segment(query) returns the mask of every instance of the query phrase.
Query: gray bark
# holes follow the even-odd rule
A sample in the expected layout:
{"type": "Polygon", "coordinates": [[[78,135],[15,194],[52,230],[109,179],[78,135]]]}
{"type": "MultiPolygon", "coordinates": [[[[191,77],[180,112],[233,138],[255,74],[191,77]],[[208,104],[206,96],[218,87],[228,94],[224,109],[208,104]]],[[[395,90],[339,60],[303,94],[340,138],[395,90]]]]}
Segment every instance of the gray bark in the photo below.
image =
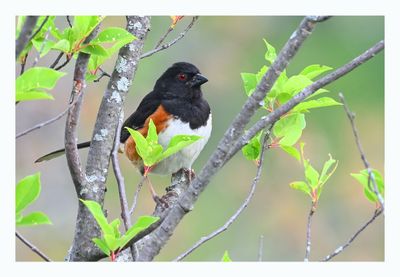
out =
{"type": "Polygon", "coordinates": [[[27,16],[25,21],[18,38],[16,41],[16,50],[15,48],[16,54],[16,59],[18,59],[18,58],[27,44],[28,44],[39,17],[37,16],[27,16]]]}
{"type": "MultiPolygon", "coordinates": [[[[128,92],[134,76],[142,51],[145,38],[150,27],[150,17],[127,16],[127,30],[138,38],[120,49],[115,67],[103,97],[96,121],[93,133],[83,180],[77,193],[79,198],[94,200],[102,205],[104,201],[105,191],[111,152],[113,145],[116,128],[126,95],[128,92]]],[[[74,240],[67,257],[67,261],[90,261],[97,260],[104,255],[91,240],[94,237],[99,237],[101,235],[96,222],[90,213],[80,201],[79,205],[74,240]]]]}

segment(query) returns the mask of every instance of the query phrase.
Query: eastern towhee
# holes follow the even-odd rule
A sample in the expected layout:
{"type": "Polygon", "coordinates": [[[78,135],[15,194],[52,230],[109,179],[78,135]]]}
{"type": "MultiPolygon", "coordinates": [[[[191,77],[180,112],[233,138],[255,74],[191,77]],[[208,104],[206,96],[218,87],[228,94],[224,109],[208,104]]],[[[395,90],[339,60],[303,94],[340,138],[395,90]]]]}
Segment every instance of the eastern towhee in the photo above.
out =
{"type": "MultiPolygon", "coordinates": [[[[146,137],[150,119],[154,121],[158,135],[159,143],[166,149],[172,137],[176,135],[197,135],[202,137],[202,138],[173,155],[168,157],[152,167],[151,173],[165,175],[174,173],[178,171],[182,168],[191,169],[192,165],[207,142],[210,136],[212,127],[212,118],[210,108],[208,103],[203,97],[201,89],[201,85],[209,80],[199,73],[199,69],[192,64],[185,62],[179,62],[174,64],[164,72],[156,82],[153,90],[144,97],[140,103],[136,111],[128,117],[122,126],[120,140],[121,144],[124,144],[124,151],[129,160],[137,167],[142,175],[144,172],[144,165],[136,150],[136,146],[134,141],[125,127],[129,127],[138,131],[146,137]]],[[[61,149],[43,156],[34,162],[39,162],[52,159],[65,153],[65,149],[61,149]]],[[[77,145],[78,149],[85,148],[90,146],[90,142],[85,142],[77,145]]],[[[150,187],[154,198],[154,190],[150,187]]]]}

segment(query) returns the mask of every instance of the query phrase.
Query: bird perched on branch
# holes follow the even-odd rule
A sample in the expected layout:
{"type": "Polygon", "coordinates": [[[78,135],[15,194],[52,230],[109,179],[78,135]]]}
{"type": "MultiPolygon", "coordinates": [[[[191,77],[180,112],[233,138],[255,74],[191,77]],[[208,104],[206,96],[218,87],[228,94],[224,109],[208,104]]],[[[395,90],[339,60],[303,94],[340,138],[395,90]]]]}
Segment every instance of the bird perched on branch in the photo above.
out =
{"type": "MultiPolygon", "coordinates": [[[[135,112],[130,115],[123,124],[121,131],[120,141],[124,146],[124,151],[127,157],[140,172],[144,175],[144,164],[137,152],[135,142],[125,127],[129,127],[138,131],[146,137],[149,126],[150,119],[154,122],[158,135],[159,144],[166,148],[174,135],[194,135],[201,136],[201,139],[184,148],[177,153],[168,157],[152,167],[151,172],[157,174],[165,175],[174,173],[178,171],[182,168],[191,169],[192,165],[209,139],[212,127],[212,119],[210,108],[208,103],[203,97],[201,89],[201,85],[208,81],[200,72],[198,68],[192,64],[185,62],[179,62],[174,64],[166,70],[156,82],[153,90],[143,98],[135,112]]],[[[61,149],[43,156],[34,162],[39,162],[52,159],[65,153],[65,149],[61,149]]],[[[78,149],[85,148],[90,146],[90,141],[77,144],[78,149]]],[[[150,183],[150,188],[153,198],[158,198],[154,190],[150,183]]]]}

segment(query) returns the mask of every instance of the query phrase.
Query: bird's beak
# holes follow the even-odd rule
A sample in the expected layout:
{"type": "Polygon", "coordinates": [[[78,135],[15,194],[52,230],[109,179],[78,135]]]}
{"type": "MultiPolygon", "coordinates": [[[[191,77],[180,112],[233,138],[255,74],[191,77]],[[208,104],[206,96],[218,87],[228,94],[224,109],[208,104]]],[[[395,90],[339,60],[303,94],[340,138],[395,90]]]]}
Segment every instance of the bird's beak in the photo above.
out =
{"type": "Polygon", "coordinates": [[[194,87],[199,86],[207,82],[208,80],[207,78],[199,73],[197,74],[188,82],[190,86],[190,87],[194,87]]]}

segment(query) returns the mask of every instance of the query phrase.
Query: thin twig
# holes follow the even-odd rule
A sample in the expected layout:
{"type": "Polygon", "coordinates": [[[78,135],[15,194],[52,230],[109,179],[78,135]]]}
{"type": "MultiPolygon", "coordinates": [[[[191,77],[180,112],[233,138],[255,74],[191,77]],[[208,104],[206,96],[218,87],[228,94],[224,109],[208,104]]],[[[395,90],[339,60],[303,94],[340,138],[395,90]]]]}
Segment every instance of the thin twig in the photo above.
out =
{"type": "Polygon", "coordinates": [[[25,67],[27,60],[29,52],[25,54],[22,58],[21,62],[21,66],[20,75],[22,75],[24,73],[25,69],[25,67]]]}
{"type": "Polygon", "coordinates": [[[306,244],[306,251],[304,261],[307,262],[309,261],[309,258],[311,250],[311,230],[312,218],[315,212],[315,207],[316,207],[314,202],[312,202],[312,204],[308,217],[307,225],[306,244]]]}
{"type": "Polygon", "coordinates": [[[54,69],[58,71],[59,70],[61,69],[69,63],[72,58],[73,57],[69,57],[67,54],[66,59],[62,64],[55,68],[54,69]]]}
{"type": "Polygon", "coordinates": [[[263,260],[263,256],[264,242],[264,236],[262,235],[260,235],[259,244],[258,259],[258,261],[262,262],[261,261],[263,260]]]}
{"type": "Polygon", "coordinates": [[[50,68],[53,68],[54,69],[57,65],[60,60],[64,54],[63,52],[60,52],[56,59],[50,66],[50,68]]]}
{"type": "Polygon", "coordinates": [[[146,58],[158,52],[166,49],[170,47],[176,43],[185,36],[187,32],[191,29],[195,22],[198,18],[198,16],[194,16],[192,20],[188,26],[186,28],[178,37],[166,44],[164,44],[148,52],[141,55],[140,59],[146,58]]]}
{"type": "Polygon", "coordinates": [[[49,16],[46,16],[46,17],[38,28],[35,32],[30,38],[29,41],[33,40],[35,37],[41,30],[48,20],[49,18],[49,16]]]}
{"type": "Polygon", "coordinates": [[[94,82],[99,82],[102,78],[106,76],[107,77],[111,78],[111,75],[103,70],[104,69],[99,68],[99,69],[101,72],[101,74],[98,78],[93,81],[94,82]]]}
{"type": "Polygon", "coordinates": [[[339,254],[353,242],[361,232],[363,232],[381,213],[382,215],[383,210],[382,209],[379,209],[375,210],[373,215],[372,218],[367,221],[351,238],[343,245],[339,247],[332,253],[326,256],[322,261],[328,261],[332,259],[334,257],[339,254]]]}
{"type": "Polygon", "coordinates": [[[21,242],[22,242],[28,247],[35,253],[41,257],[44,260],[48,262],[51,262],[50,258],[49,258],[41,251],[34,245],[25,238],[18,232],[15,232],[17,238],[21,240],[21,242]]]}
{"type": "Polygon", "coordinates": [[[142,178],[137,187],[136,192],[135,192],[133,201],[132,206],[129,212],[130,216],[131,215],[133,214],[136,207],[137,203],[138,196],[140,192],[146,178],[146,176],[142,176],[142,178]]]}
{"type": "Polygon", "coordinates": [[[373,185],[372,189],[375,194],[376,195],[381,206],[383,211],[384,211],[384,200],[378,189],[375,177],[373,173],[370,165],[363,150],[356,125],[355,124],[355,115],[350,109],[346,102],[343,94],[339,92],[339,97],[341,102],[343,103],[344,109],[351,124],[352,129],[355,139],[355,141],[361,156],[361,158],[367,171],[369,176],[368,183],[368,184],[371,189],[370,182],[371,180],[373,185]]]}
{"type": "Polygon", "coordinates": [[[170,25],[167,31],[160,39],[154,48],[155,49],[157,49],[164,41],[169,34],[169,33],[173,31],[175,29],[171,26],[170,25]]]}
{"type": "Polygon", "coordinates": [[[18,38],[16,41],[16,53],[16,59],[18,59],[18,58],[30,40],[32,32],[35,27],[38,20],[38,16],[27,16],[25,21],[18,38]]]}
{"type": "Polygon", "coordinates": [[[72,24],[70,20],[70,15],[69,17],[67,14],[66,19],[68,23],[69,27],[72,27],[72,24]]]}
{"type": "Polygon", "coordinates": [[[75,105],[77,99],[75,99],[65,110],[56,116],[44,122],[38,124],[16,135],[16,139],[17,139],[35,130],[39,129],[52,123],[63,117],[65,115],[66,115],[73,105],[75,105]]]}
{"type": "Polygon", "coordinates": [[[261,171],[264,159],[264,154],[267,147],[267,142],[270,135],[270,131],[268,130],[265,135],[262,144],[262,148],[256,174],[251,186],[250,191],[248,195],[242,204],[239,208],[229,220],[221,227],[214,231],[208,235],[203,237],[198,241],[191,247],[186,251],[177,257],[174,261],[180,261],[188,255],[198,248],[203,244],[228,229],[228,228],[238,217],[242,212],[248,205],[252,198],[255,192],[256,187],[259,181],[261,175],[261,171]]]}
{"type": "Polygon", "coordinates": [[[123,220],[124,225],[126,232],[130,228],[132,224],[129,212],[128,202],[127,200],[125,187],[124,178],[121,172],[118,159],[118,152],[119,148],[120,140],[121,127],[123,122],[123,112],[121,109],[121,112],[115,135],[114,146],[111,154],[112,164],[115,176],[117,181],[118,187],[119,196],[121,207],[121,216],[123,220]]]}

